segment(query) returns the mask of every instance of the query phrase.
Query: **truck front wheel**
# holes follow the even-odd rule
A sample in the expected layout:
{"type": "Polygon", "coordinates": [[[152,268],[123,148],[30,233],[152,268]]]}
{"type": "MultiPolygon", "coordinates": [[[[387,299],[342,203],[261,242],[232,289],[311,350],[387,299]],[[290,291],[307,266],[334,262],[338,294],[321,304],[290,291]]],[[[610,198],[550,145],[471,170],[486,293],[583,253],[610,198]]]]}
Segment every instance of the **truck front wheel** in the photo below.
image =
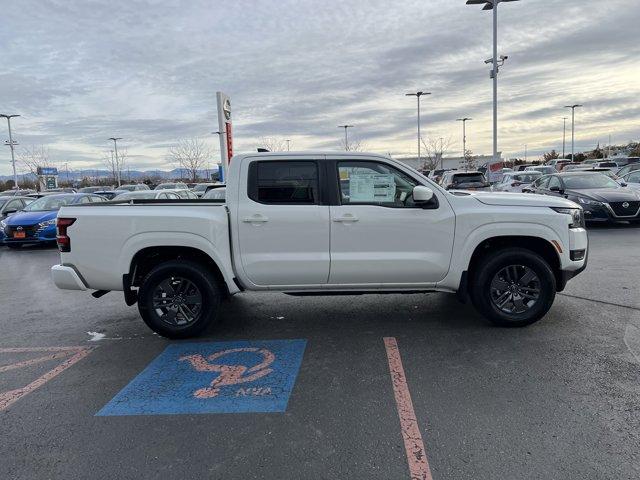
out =
{"type": "Polygon", "coordinates": [[[520,327],[532,324],[542,318],[552,306],[556,292],[556,280],[551,268],[544,258],[530,250],[521,248],[506,248],[489,254],[477,264],[470,277],[469,292],[474,305],[478,311],[496,325],[506,327],[520,327]]]}
{"type": "Polygon", "coordinates": [[[221,291],[214,276],[205,268],[195,263],[186,261],[170,261],[157,265],[146,275],[139,289],[138,303],[139,311],[145,323],[158,334],[168,338],[177,339],[197,336],[216,320],[221,298],[221,291]]]}

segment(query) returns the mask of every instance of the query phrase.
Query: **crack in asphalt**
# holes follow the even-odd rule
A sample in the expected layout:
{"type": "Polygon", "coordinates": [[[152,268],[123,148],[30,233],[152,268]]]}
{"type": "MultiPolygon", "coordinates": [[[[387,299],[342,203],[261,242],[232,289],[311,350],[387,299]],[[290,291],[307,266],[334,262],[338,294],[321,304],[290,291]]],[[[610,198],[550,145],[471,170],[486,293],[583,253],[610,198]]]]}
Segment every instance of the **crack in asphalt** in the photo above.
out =
{"type": "Polygon", "coordinates": [[[621,304],[599,300],[593,300],[595,299],[580,296],[563,293],[556,294],[559,295],[577,299],[585,300],[597,303],[613,306],[640,311],[640,308],[632,306],[621,304]]]}

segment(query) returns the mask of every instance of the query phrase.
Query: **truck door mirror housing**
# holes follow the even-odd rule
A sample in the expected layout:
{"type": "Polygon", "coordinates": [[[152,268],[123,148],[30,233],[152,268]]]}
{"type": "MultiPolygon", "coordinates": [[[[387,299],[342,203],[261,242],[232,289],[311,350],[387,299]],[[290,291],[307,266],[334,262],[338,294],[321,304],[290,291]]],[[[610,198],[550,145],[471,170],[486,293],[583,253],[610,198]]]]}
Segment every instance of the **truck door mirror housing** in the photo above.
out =
{"type": "Polygon", "coordinates": [[[434,194],[433,190],[425,186],[418,185],[413,188],[413,199],[416,204],[422,204],[430,202],[433,198],[434,194]]]}
{"type": "Polygon", "coordinates": [[[558,186],[553,186],[549,188],[549,191],[554,192],[562,193],[561,192],[561,188],[558,186]]]}

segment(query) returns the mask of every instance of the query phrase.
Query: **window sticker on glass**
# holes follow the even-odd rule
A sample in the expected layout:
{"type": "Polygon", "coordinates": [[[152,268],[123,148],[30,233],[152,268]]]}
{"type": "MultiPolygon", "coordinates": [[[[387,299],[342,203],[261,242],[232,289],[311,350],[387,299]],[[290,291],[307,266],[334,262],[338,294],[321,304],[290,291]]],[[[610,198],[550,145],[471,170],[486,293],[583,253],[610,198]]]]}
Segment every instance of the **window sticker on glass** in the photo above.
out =
{"type": "Polygon", "coordinates": [[[350,202],[373,202],[377,203],[394,202],[395,199],[396,187],[393,174],[375,174],[351,173],[349,179],[349,197],[350,202]]]}

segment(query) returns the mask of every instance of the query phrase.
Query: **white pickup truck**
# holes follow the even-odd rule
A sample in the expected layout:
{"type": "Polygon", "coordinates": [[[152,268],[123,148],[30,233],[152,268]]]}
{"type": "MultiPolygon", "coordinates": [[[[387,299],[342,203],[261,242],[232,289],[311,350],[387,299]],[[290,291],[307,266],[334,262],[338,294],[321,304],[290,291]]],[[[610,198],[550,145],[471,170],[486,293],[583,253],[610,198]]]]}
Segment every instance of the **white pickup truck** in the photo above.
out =
{"type": "Polygon", "coordinates": [[[360,153],[287,153],[236,154],[229,166],[225,201],[189,200],[140,200],[62,207],[57,220],[61,263],[52,268],[53,281],[60,289],[93,290],[96,297],[113,290],[123,291],[127,305],[137,304],[142,318],[155,332],[174,339],[197,335],[215,321],[222,298],[245,291],[267,291],[303,295],[422,292],[457,292],[463,301],[469,298],[479,312],[498,326],[525,326],[543,317],[568,280],[586,268],[588,241],[581,207],[563,198],[530,194],[446,191],[408,166],[385,156],[360,153]]]}

